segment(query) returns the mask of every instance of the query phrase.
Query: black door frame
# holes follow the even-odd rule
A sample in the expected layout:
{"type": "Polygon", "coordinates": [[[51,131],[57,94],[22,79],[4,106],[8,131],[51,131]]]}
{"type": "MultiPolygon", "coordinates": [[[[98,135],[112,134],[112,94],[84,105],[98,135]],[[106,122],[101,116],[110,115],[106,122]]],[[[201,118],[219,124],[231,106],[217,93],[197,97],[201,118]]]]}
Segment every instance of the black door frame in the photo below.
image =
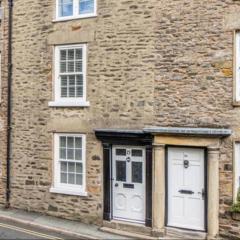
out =
{"type": "MultiPolygon", "coordinates": [[[[207,149],[206,147],[188,146],[171,145],[167,145],[166,147],[165,156],[165,192],[166,190],[165,199],[165,212],[165,226],[169,225],[168,224],[168,156],[169,148],[184,148],[199,149],[203,149],[204,151],[204,186],[205,190],[204,199],[204,228],[203,232],[207,232],[208,230],[208,218],[207,220],[208,212],[208,183],[207,179],[208,175],[208,169],[207,162],[208,164],[207,155],[207,149]]],[[[200,230],[185,229],[188,230],[194,231],[198,231],[200,230]]]]}
{"type": "Polygon", "coordinates": [[[145,133],[140,130],[119,130],[99,129],[95,131],[96,137],[102,142],[103,148],[103,180],[104,188],[103,193],[104,197],[103,210],[103,219],[108,221],[112,220],[112,162],[112,146],[115,145],[138,146],[144,146],[146,150],[146,203],[146,214],[145,225],[152,228],[152,151],[153,153],[152,146],[153,138],[151,134],[145,133]]]}

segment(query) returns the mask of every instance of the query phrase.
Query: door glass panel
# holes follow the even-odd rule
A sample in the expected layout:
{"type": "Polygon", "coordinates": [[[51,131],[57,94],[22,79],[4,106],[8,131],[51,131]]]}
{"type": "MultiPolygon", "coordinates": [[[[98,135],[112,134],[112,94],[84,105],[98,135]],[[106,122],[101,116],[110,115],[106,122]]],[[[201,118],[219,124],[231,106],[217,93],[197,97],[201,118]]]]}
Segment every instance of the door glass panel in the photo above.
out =
{"type": "Polygon", "coordinates": [[[124,161],[116,161],[116,181],[126,181],[126,162],[124,161]]]}
{"type": "Polygon", "coordinates": [[[142,157],[142,150],[136,149],[132,149],[132,156],[138,157],[142,157]]]}
{"type": "Polygon", "coordinates": [[[126,156],[126,149],[116,149],[116,155],[119,156],[126,156]]]}
{"type": "Polygon", "coordinates": [[[132,182],[135,183],[142,183],[142,162],[132,162],[132,182]]]}

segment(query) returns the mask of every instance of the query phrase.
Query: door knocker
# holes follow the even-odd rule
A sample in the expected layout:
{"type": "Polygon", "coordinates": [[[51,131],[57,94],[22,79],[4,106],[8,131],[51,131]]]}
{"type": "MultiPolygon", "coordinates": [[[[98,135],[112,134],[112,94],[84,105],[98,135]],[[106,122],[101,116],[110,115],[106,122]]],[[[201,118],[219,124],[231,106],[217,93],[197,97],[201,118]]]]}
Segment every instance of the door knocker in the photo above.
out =
{"type": "Polygon", "coordinates": [[[184,160],[184,168],[186,168],[186,170],[189,166],[189,161],[188,160],[184,160]]]}
{"type": "Polygon", "coordinates": [[[130,156],[129,158],[128,156],[126,159],[127,162],[130,162],[131,160],[130,156]]]}

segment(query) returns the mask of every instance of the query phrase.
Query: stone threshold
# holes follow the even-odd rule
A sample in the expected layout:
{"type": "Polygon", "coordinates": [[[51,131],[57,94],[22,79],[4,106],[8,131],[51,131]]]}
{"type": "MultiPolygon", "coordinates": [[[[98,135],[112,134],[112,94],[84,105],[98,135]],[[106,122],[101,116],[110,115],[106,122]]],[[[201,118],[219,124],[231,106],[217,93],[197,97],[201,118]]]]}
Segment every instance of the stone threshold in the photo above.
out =
{"type": "Polygon", "coordinates": [[[144,239],[148,240],[155,239],[171,240],[178,239],[187,239],[192,240],[196,239],[201,240],[207,239],[207,234],[204,232],[186,230],[175,228],[169,227],[165,227],[165,236],[161,237],[156,237],[152,236],[152,228],[139,224],[135,223],[114,220],[110,221],[103,221],[103,227],[99,229],[101,230],[101,231],[119,235],[130,238],[139,239],[144,239]]]}
{"type": "Polygon", "coordinates": [[[136,238],[145,239],[147,238],[152,239],[151,237],[151,233],[152,229],[143,225],[144,224],[140,224],[129,222],[114,220],[110,220],[112,221],[103,221],[103,227],[100,229],[103,231],[111,232],[113,233],[118,232],[118,234],[125,236],[133,237],[136,238]]]}
{"type": "Polygon", "coordinates": [[[207,239],[207,233],[198,231],[186,230],[170,227],[166,227],[165,230],[166,230],[166,234],[169,238],[176,239],[192,239],[192,240],[196,239],[200,240],[207,239]]]}

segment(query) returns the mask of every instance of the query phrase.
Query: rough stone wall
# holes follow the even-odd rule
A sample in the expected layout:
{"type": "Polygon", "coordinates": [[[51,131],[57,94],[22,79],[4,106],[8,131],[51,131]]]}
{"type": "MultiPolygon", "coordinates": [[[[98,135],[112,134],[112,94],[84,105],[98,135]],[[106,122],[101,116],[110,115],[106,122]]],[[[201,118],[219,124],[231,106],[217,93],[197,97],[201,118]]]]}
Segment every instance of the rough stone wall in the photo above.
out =
{"type": "Polygon", "coordinates": [[[101,223],[102,217],[102,152],[101,145],[94,136],[93,128],[112,128],[116,127],[133,128],[139,128],[152,123],[153,115],[154,69],[154,23],[155,14],[154,1],[139,0],[137,4],[133,1],[126,1],[104,0],[98,1],[98,18],[81,19],[72,21],[53,22],[54,15],[55,1],[29,0],[14,0],[13,57],[14,61],[13,80],[13,138],[12,181],[11,206],[71,219],[78,219],[85,222],[101,223]],[[52,108],[48,106],[48,102],[53,100],[53,79],[52,75],[53,44],[80,43],[88,42],[87,100],[90,101],[90,107],[84,108],[52,108]],[[68,196],[49,192],[52,181],[53,131],[62,132],[87,133],[87,185],[88,197],[68,196]]]}
{"type": "Polygon", "coordinates": [[[207,127],[230,127],[234,132],[233,136],[222,141],[221,145],[220,168],[220,233],[224,235],[240,237],[239,226],[239,222],[233,221],[229,210],[232,203],[233,195],[233,141],[240,138],[239,123],[240,110],[238,106],[233,106],[233,64],[234,30],[240,29],[239,13],[240,9],[240,1],[228,0],[219,1],[215,0],[191,1],[183,0],[175,1],[161,1],[158,10],[156,33],[157,34],[156,51],[157,59],[155,73],[155,83],[154,124],[162,126],[207,127]]]}

